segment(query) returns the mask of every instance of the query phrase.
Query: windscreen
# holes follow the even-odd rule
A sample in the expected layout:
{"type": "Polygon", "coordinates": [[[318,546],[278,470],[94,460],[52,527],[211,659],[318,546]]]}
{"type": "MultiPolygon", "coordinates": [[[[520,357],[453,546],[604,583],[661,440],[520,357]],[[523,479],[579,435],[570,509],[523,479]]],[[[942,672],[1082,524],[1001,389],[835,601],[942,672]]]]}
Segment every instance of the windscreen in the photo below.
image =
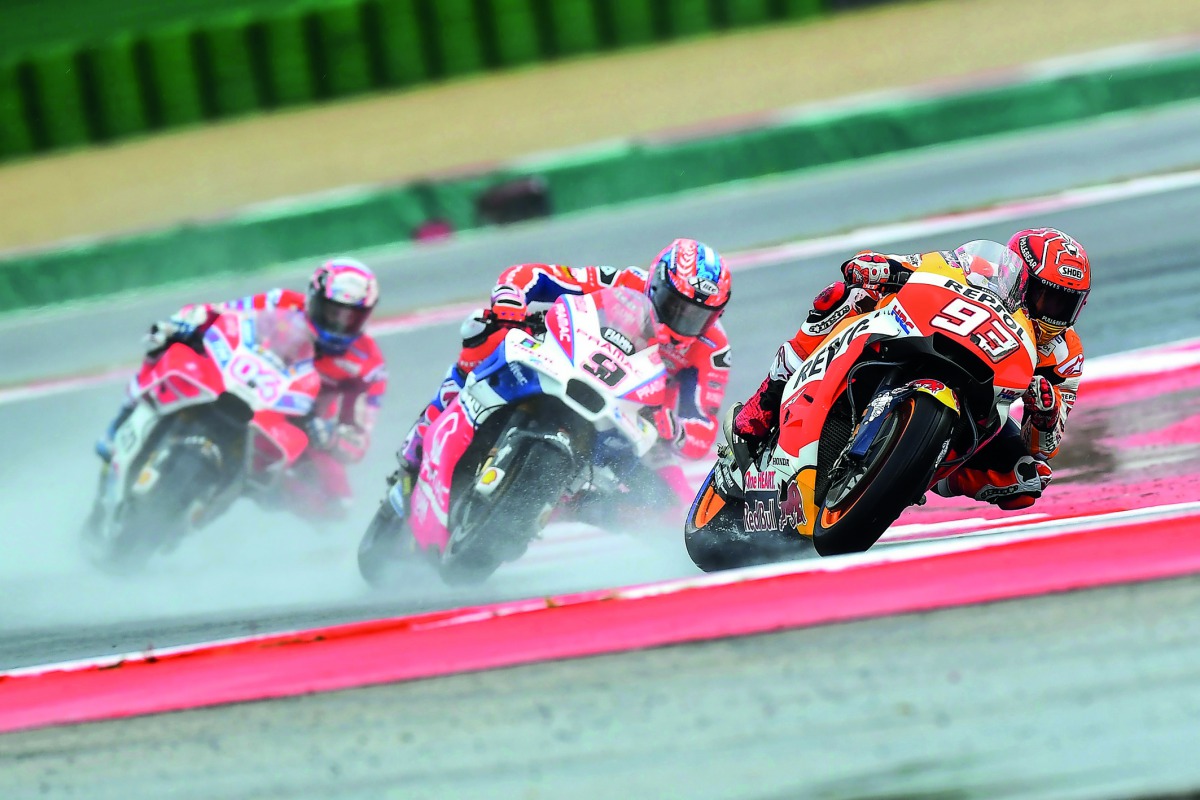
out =
{"type": "Polygon", "coordinates": [[[287,370],[311,362],[315,355],[312,332],[303,311],[294,310],[270,309],[254,311],[246,316],[242,331],[248,331],[247,342],[264,354],[269,354],[287,370]]]}
{"type": "Polygon", "coordinates": [[[596,305],[598,318],[602,330],[607,329],[618,332],[628,341],[630,354],[647,348],[656,341],[654,312],[649,298],[644,294],[625,287],[617,287],[599,291],[590,295],[596,305]]]}
{"type": "Polygon", "coordinates": [[[967,281],[972,287],[989,290],[998,296],[1009,311],[1014,312],[1020,308],[1024,299],[1026,283],[1026,270],[1020,259],[1006,246],[991,240],[974,240],[961,245],[952,252],[967,277],[967,281]]]}

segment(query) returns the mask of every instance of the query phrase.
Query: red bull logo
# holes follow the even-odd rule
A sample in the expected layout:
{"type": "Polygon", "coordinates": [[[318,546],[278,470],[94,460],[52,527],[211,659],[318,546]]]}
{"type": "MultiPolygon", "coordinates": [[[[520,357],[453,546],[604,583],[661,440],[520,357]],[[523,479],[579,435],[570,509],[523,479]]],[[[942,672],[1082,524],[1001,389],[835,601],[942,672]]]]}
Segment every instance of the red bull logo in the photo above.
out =
{"type": "MultiPolygon", "coordinates": [[[[795,531],[802,526],[807,526],[807,521],[803,506],[803,495],[794,479],[788,482],[785,499],[780,503],[774,494],[768,499],[747,500],[743,512],[743,525],[746,532],[773,531],[795,531]]],[[[771,471],[746,477],[746,491],[774,490],[775,473],[771,471]]]]}
{"type": "Polygon", "coordinates": [[[795,529],[808,525],[805,513],[802,494],[794,478],[787,483],[786,497],[780,505],[780,513],[779,526],[781,530],[795,529]]]}

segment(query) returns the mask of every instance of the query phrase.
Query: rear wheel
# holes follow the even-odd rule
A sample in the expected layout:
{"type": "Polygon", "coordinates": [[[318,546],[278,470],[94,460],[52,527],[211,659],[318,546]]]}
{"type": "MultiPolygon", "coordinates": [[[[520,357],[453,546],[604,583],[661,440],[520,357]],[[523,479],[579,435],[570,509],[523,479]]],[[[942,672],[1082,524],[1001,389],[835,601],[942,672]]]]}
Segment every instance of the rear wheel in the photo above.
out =
{"type": "Polygon", "coordinates": [[[119,574],[139,572],[156,551],[174,546],[189,528],[190,518],[203,513],[206,501],[215,491],[221,476],[215,448],[206,440],[194,442],[190,440],[173,442],[152,454],[139,471],[124,503],[110,518],[95,510],[84,527],[85,552],[92,563],[104,570],[119,574]],[[137,484],[144,481],[154,481],[146,489],[139,489],[137,484]]]}
{"type": "MultiPolygon", "coordinates": [[[[486,494],[480,492],[474,481],[452,514],[451,536],[441,562],[442,577],[450,584],[480,583],[493,573],[501,563],[519,558],[540,531],[549,512],[561,499],[573,476],[572,456],[561,447],[544,439],[528,438],[523,440],[522,452],[512,459],[498,485],[486,494]]],[[[489,467],[486,462],[480,475],[489,467]]]]}
{"type": "Polygon", "coordinates": [[[919,500],[927,488],[944,446],[950,437],[955,419],[953,411],[929,395],[918,392],[906,398],[892,409],[862,461],[850,460],[844,452],[832,466],[825,495],[821,500],[814,528],[813,543],[822,556],[865,551],[871,547],[907,506],[919,500]]]}

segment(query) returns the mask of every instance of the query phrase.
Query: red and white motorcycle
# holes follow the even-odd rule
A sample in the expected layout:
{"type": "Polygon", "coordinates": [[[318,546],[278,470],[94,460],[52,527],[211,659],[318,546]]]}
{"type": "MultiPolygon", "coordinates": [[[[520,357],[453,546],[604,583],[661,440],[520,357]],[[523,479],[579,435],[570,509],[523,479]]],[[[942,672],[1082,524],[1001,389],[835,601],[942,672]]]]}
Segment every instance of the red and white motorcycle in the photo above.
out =
{"type": "Polygon", "coordinates": [[[154,553],[173,549],[187,533],[213,521],[242,494],[270,491],[307,448],[309,438],[299,424],[312,410],[321,382],[313,366],[314,348],[304,315],[298,311],[224,312],[195,343],[174,343],[137,375],[138,403],[115,431],[113,457],[101,474],[98,492],[83,532],[84,550],[95,564],[118,572],[141,568],[154,553]]]}

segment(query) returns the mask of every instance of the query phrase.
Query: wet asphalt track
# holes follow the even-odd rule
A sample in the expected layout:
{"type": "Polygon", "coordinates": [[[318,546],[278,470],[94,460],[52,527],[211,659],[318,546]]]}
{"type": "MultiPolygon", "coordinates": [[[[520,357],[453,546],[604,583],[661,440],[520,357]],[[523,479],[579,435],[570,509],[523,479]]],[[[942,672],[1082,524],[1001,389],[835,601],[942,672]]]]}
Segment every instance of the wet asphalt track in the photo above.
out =
{"type": "MultiPolygon", "coordinates": [[[[936,787],[976,787],[962,796],[1115,796],[1065,791],[1090,774],[1116,788],[1129,776],[1156,774],[1160,789],[1200,782],[1180,763],[1163,770],[1188,720],[1196,742],[1194,665],[1196,589],[1183,581],[686,647],[144,720],[0,737],[0,798],[48,788],[51,796],[101,797],[109,787],[128,796],[264,797],[383,796],[798,796],[874,796],[930,796],[936,787]],[[291,765],[274,774],[235,756],[270,740],[261,757],[291,765]],[[182,787],[200,764],[220,774],[206,789],[182,787]],[[957,669],[970,664],[976,681],[921,680],[957,669]],[[118,787],[103,776],[117,765],[140,782],[118,787]],[[1128,744],[1144,739],[1151,747],[1139,762],[1128,744]],[[1150,680],[1157,670],[1172,670],[1173,683],[1150,680]],[[439,724],[449,744],[434,746],[439,724]]],[[[30,456],[0,464],[5,557],[0,569],[0,668],[489,600],[693,574],[674,530],[610,540],[576,562],[545,558],[504,570],[483,587],[452,594],[433,584],[386,597],[368,594],[354,575],[352,551],[390,463],[389,453],[454,350],[452,324],[384,339],[394,378],[378,446],[354,478],[364,501],[359,520],[325,532],[250,508],[238,510],[143,579],[119,584],[88,572],[73,548],[73,534],[89,500],[95,466],[87,451],[120,391],[113,385],[0,408],[8,451],[30,456]]],[[[498,266],[518,258],[572,261],[642,261],[668,238],[690,234],[730,249],[1092,182],[1107,177],[1200,163],[1200,108],[1185,108],[823,172],[806,183],[789,178],[707,193],[703,197],[504,230],[380,263],[390,311],[463,298],[472,279],[482,294],[498,266]],[[1022,179],[1027,164],[1047,165],[1041,182],[1022,179]]],[[[1189,190],[1027,220],[1064,227],[1085,242],[1100,273],[1081,330],[1092,356],[1200,334],[1200,269],[1195,268],[1200,191],[1189,190]]],[[[169,292],[131,302],[119,315],[87,309],[43,320],[0,321],[0,351],[10,351],[4,380],[123,361],[144,322],[178,303],[169,292]],[[57,362],[47,336],[79,343],[57,362]]],[[[801,261],[739,274],[727,322],[736,350],[732,397],[748,393],[813,293],[834,276],[833,264],[801,261]]],[[[1019,222],[889,245],[907,252],[981,236],[1003,239],[1019,222]]],[[[245,280],[208,286],[205,296],[222,297],[245,290],[245,280]]]]}

